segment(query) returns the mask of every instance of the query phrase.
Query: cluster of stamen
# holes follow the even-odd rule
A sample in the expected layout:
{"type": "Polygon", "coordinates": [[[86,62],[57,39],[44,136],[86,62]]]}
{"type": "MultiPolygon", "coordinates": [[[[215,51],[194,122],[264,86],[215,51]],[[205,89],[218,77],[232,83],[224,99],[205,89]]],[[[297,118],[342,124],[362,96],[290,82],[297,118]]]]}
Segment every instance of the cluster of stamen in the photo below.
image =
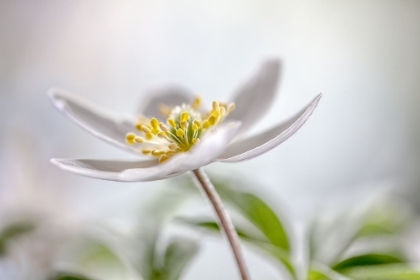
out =
{"type": "Polygon", "coordinates": [[[141,134],[131,132],[126,134],[126,142],[133,145],[138,144],[140,153],[158,157],[160,162],[167,160],[174,154],[187,151],[200,142],[200,138],[204,135],[206,131],[222,122],[226,117],[235,107],[234,103],[227,104],[222,102],[212,101],[212,109],[208,112],[201,114],[199,110],[201,103],[201,99],[197,97],[189,104],[184,104],[180,106],[171,107],[166,105],[160,105],[159,110],[167,119],[167,123],[160,122],[155,118],[150,119],[143,116],[139,117],[135,127],[141,134]]]}

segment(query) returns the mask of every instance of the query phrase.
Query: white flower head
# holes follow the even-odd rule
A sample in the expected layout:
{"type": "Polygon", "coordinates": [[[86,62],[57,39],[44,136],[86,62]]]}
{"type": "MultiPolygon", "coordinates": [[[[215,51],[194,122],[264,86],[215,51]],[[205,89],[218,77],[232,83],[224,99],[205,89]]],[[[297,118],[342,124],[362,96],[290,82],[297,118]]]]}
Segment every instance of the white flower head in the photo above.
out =
{"type": "Polygon", "coordinates": [[[273,101],[276,91],[280,69],[280,62],[276,58],[264,62],[255,75],[241,87],[229,102],[213,101],[208,111],[203,109],[201,98],[180,87],[172,86],[159,88],[152,91],[143,102],[136,120],[114,113],[59,89],[51,89],[48,93],[53,103],[61,112],[80,126],[105,141],[136,154],[142,159],[138,161],[129,161],[76,159],[52,159],[52,163],[67,171],[90,177],[114,181],[135,182],[158,180],[178,175],[201,167],[216,161],[223,162],[238,162],[258,156],[274,148],[294,134],[305,122],[315,109],[322,95],[320,94],[299,112],[287,120],[258,135],[243,139],[237,137],[250,129],[264,114],[273,101]]]}

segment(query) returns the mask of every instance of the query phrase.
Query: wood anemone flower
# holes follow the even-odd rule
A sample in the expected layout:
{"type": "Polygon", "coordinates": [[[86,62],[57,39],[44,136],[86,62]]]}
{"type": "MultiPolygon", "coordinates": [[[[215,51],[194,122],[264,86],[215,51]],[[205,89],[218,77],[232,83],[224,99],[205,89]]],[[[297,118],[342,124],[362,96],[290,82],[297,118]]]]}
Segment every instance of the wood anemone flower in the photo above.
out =
{"type": "Polygon", "coordinates": [[[69,119],[97,137],[125,150],[134,153],[141,158],[137,161],[79,159],[51,159],[52,163],[65,170],[89,177],[107,180],[126,182],[143,182],[169,178],[207,165],[213,162],[237,162],[247,160],[268,152],[289,138],[305,123],[316,107],[322,95],[318,95],[300,111],[285,121],[262,133],[248,138],[238,138],[258,122],[268,110],[275,97],[280,69],[280,60],[272,59],[264,62],[256,73],[247,82],[242,85],[228,102],[213,101],[208,110],[204,109],[200,98],[193,95],[190,91],[178,86],[167,86],[152,90],[143,102],[137,117],[130,118],[125,115],[114,113],[62,90],[54,88],[49,90],[48,94],[54,106],[69,119]]]}
{"type": "Polygon", "coordinates": [[[267,152],[280,144],[296,132],[305,122],[313,112],[321,97],[321,93],[299,112],[284,122],[278,124],[269,130],[258,135],[243,139],[238,137],[255,125],[264,114],[274,99],[280,70],[280,63],[277,59],[265,61],[255,75],[242,85],[232,99],[227,103],[214,100],[207,110],[203,107],[201,98],[193,96],[189,91],[179,87],[166,87],[152,91],[147,99],[141,103],[143,105],[136,119],[113,113],[89,102],[58,89],[51,89],[48,94],[55,107],[81,127],[98,137],[114,145],[134,153],[142,159],[135,161],[100,160],[82,159],[51,159],[52,163],[63,169],[77,174],[100,179],[125,182],[140,182],[164,179],[191,171],[197,183],[212,205],[219,220],[221,229],[225,232],[237,264],[242,280],[250,280],[241,250],[238,237],[229,216],[223,206],[221,200],[207,176],[201,168],[213,162],[238,162],[253,158],[267,152]]]}

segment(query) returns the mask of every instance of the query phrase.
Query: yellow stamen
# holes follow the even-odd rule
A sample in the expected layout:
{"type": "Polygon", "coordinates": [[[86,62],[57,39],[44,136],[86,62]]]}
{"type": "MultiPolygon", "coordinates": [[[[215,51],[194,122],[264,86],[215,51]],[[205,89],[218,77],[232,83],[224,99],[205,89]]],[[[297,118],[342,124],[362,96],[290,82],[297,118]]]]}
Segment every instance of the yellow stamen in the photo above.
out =
{"type": "Polygon", "coordinates": [[[167,120],[169,124],[170,125],[174,128],[176,128],[176,123],[172,118],[168,118],[168,120],[167,120]]]}
{"type": "Polygon", "coordinates": [[[144,139],[141,137],[137,137],[139,136],[135,137],[134,141],[138,143],[140,143],[144,142],[144,139]]]}
{"type": "Polygon", "coordinates": [[[198,108],[201,104],[201,97],[199,96],[195,96],[193,101],[191,105],[193,108],[198,108]]]}
{"type": "Polygon", "coordinates": [[[218,111],[219,109],[219,103],[217,101],[213,101],[212,103],[212,107],[214,111],[218,111]]]}
{"type": "Polygon", "coordinates": [[[152,151],[149,149],[144,149],[140,151],[144,154],[150,154],[152,151]]]}
{"type": "Polygon", "coordinates": [[[159,158],[159,162],[163,162],[169,158],[169,156],[165,154],[161,155],[159,158]]]}
{"type": "Polygon", "coordinates": [[[204,121],[204,122],[202,126],[203,129],[207,129],[210,125],[211,126],[210,122],[208,120],[204,121]]]}
{"type": "Polygon", "coordinates": [[[184,135],[184,130],[180,128],[178,130],[177,128],[176,135],[179,137],[183,137],[184,135]]]}
{"type": "Polygon", "coordinates": [[[185,111],[181,114],[180,119],[181,122],[185,122],[189,119],[189,115],[188,112],[185,111]]]}
{"type": "Polygon", "coordinates": [[[211,124],[209,125],[214,125],[216,121],[216,117],[214,116],[210,116],[208,120],[208,122],[211,124]]]}
{"type": "Polygon", "coordinates": [[[178,145],[174,143],[172,143],[168,145],[168,148],[171,150],[176,151],[178,149],[178,145]]]}
{"type": "Polygon", "coordinates": [[[224,120],[227,115],[235,109],[235,103],[227,104],[216,100],[212,102],[210,110],[206,112],[201,112],[196,109],[201,105],[201,98],[197,96],[193,99],[189,105],[184,104],[181,106],[171,107],[161,104],[159,108],[162,113],[168,117],[166,122],[159,122],[157,118],[148,118],[140,115],[135,124],[136,129],[142,132],[139,137],[136,133],[130,133],[126,134],[126,141],[132,144],[139,143],[143,143],[147,149],[139,149],[141,153],[154,156],[158,158],[159,162],[163,162],[175,154],[183,152],[188,152],[192,147],[200,142],[200,137],[205,134],[207,129],[217,125],[224,120]]]}
{"type": "Polygon", "coordinates": [[[228,105],[227,112],[228,114],[232,112],[235,108],[235,103],[231,103],[228,105]]]}
{"type": "Polygon", "coordinates": [[[127,133],[126,135],[126,139],[127,143],[134,144],[135,142],[136,135],[133,133],[127,133]]]}
{"type": "Polygon", "coordinates": [[[145,133],[146,140],[147,139],[149,140],[153,138],[153,134],[149,132],[150,133],[145,133]]]}
{"type": "Polygon", "coordinates": [[[150,123],[153,129],[157,130],[159,127],[159,123],[157,119],[156,118],[152,118],[150,121],[150,123]]]}
{"type": "Polygon", "coordinates": [[[154,150],[150,153],[154,156],[159,156],[163,154],[165,152],[158,150],[154,150]]]}
{"type": "Polygon", "coordinates": [[[189,123],[186,121],[185,121],[181,123],[181,128],[186,129],[188,129],[189,123]]]}
{"type": "Polygon", "coordinates": [[[150,127],[149,129],[146,125],[145,127],[145,125],[141,125],[141,130],[145,133],[151,133],[150,127]]]}
{"type": "Polygon", "coordinates": [[[160,122],[159,125],[159,127],[162,131],[167,132],[168,130],[168,129],[164,123],[160,122]]]}
{"type": "Polygon", "coordinates": [[[167,137],[166,133],[162,131],[160,131],[157,135],[159,138],[164,139],[167,137]]]}
{"type": "Polygon", "coordinates": [[[201,124],[200,121],[196,120],[195,121],[194,119],[193,124],[200,128],[201,124]]]}
{"type": "Polygon", "coordinates": [[[225,107],[221,107],[219,111],[220,112],[220,116],[223,117],[226,115],[226,111],[225,107]]]}

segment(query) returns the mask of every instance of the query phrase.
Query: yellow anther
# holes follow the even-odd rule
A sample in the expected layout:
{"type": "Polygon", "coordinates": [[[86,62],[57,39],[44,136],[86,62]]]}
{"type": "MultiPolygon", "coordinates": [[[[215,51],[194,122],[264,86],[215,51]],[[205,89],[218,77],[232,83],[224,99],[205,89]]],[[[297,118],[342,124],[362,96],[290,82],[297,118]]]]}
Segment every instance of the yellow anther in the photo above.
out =
{"type": "Polygon", "coordinates": [[[226,115],[226,111],[225,107],[220,107],[219,112],[221,117],[224,117],[226,115]]]}
{"type": "Polygon", "coordinates": [[[151,133],[150,127],[149,129],[146,125],[145,127],[145,125],[141,125],[141,130],[145,133],[151,133]]]}
{"type": "Polygon", "coordinates": [[[149,154],[153,151],[149,149],[144,149],[140,151],[144,154],[149,154]]]}
{"type": "Polygon", "coordinates": [[[159,156],[163,154],[165,152],[158,150],[154,150],[150,153],[154,156],[159,156]]]}
{"type": "Polygon", "coordinates": [[[161,155],[159,158],[159,162],[163,162],[169,158],[169,156],[165,154],[161,155]]]}
{"type": "Polygon", "coordinates": [[[189,115],[188,112],[184,111],[180,116],[180,120],[181,122],[185,122],[189,119],[189,115]]]}
{"type": "Polygon", "coordinates": [[[205,129],[206,129],[211,125],[209,121],[207,120],[203,122],[202,128],[205,129]]]}
{"type": "Polygon", "coordinates": [[[212,107],[214,111],[218,111],[219,109],[219,103],[217,101],[213,101],[212,103],[212,107]]]}
{"type": "Polygon", "coordinates": [[[200,121],[196,120],[194,120],[193,123],[195,125],[198,127],[202,126],[201,125],[200,121]]]}
{"type": "Polygon", "coordinates": [[[139,136],[135,137],[134,141],[138,143],[140,143],[144,142],[144,139],[141,137],[137,137],[139,136]]]}
{"type": "Polygon", "coordinates": [[[176,128],[176,123],[172,118],[168,118],[168,120],[167,120],[170,126],[173,126],[171,127],[176,128]]]}
{"type": "Polygon", "coordinates": [[[188,129],[189,123],[186,121],[185,121],[181,123],[181,128],[186,129],[188,129]]]}
{"type": "Polygon", "coordinates": [[[157,130],[159,127],[159,123],[157,119],[156,118],[152,118],[150,121],[150,123],[153,129],[157,130]]]}
{"type": "Polygon", "coordinates": [[[208,119],[208,123],[209,121],[210,125],[214,125],[216,121],[216,117],[215,116],[210,116],[208,119]]]}
{"type": "Polygon", "coordinates": [[[164,123],[160,122],[159,125],[159,127],[162,131],[167,132],[168,130],[168,129],[164,123]]]}
{"type": "Polygon", "coordinates": [[[149,140],[153,138],[153,134],[149,132],[150,133],[145,133],[146,140],[147,139],[149,140]]]}
{"type": "Polygon", "coordinates": [[[171,150],[176,151],[178,149],[178,145],[174,143],[172,143],[168,145],[168,148],[171,150]]]}
{"type": "Polygon", "coordinates": [[[168,136],[167,135],[165,132],[161,131],[156,135],[160,138],[163,139],[164,139],[168,136]]]}
{"type": "Polygon", "coordinates": [[[195,96],[193,101],[191,105],[192,105],[193,108],[198,108],[201,104],[201,97],[199,96],[195,96]]]}
{"type": "Polygon", "coordinates": [[[133,133],[127,133],[126,136],[126,141],[131,144],[134,144],[135,143],[134,139],[135,141],[136,135],[133,133]]]}
{"type": "Polygon", "coordinates": [[[157,118],[149,118],[141,116],[136,120],[135,127],[142,132],[140,135],[133,133],[128,133],[125,140],[129,143],[144,143],[146,149],[139,149],[139,152],[156,157],[160,163],[181,152],[187,152],[195,145],[199,143],[202,132],[222,122],[227,115],[235,109],[235,103],[227,104],[216,100],[212,102],[210,110],[202,113],[197,110],[201,104],[201,98],[197,96],[192,100],[190,105],[184,105],[175,107],[171,107],[161,104],[159,108],[161,112],[168,117],[166,122],[159,122],[157,118]],[[168,118],[174,114],[177,118],[168,118]]]}
{"type": "Polygon", "coordinates": [[[179,137],[183,137],[184,135],[184,130],[180,128],[178,130],[177,128],[176,135],[179,137]]]}
{"type": "Polygon", "coordinates": [[[231,103],[228,105],[227,112],[228,114],[232,112],[235,108],[235,103],[231,103]]]}

